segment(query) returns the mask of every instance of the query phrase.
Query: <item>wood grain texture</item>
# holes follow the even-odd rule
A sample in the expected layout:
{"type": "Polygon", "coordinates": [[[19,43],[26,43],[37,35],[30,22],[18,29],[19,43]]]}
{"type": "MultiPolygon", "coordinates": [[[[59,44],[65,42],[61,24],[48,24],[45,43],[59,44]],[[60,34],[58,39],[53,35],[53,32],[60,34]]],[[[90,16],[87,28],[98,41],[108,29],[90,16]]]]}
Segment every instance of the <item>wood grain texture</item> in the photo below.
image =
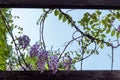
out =
{"type": "Polygon", "coordinates": [[[55,74],[54,74],[51,72],[47,71],[43,73],[41,73],[38,71],[31,71],[33,72],[29,71],[2,71],[4,72],[0,72],[0,80],[120,80],[120,71],[69,71],[71,72],[63,71],[59,71],[55,74]]]}
{"type": "Polygon", "coordinates": [[[5,7],[20,8],[71,8],[86,9],[120,9],[120,0],[0,0],[0,7],[5,7]]]}

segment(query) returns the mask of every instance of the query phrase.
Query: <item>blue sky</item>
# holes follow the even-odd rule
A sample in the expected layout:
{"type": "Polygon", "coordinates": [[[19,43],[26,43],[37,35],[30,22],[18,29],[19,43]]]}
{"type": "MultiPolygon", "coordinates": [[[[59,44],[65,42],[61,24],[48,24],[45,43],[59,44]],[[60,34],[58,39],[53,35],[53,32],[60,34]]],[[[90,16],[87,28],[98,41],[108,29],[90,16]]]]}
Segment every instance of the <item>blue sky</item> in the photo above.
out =
{"type": "MultiPolygon", "coordinates": [[[[45,28],[44,35],[47,48],[49,50],[51,48],[52,44],[54,48],[52,49],[57,50],[59,48],[61,48],[61,51],[64,47],[64,43],[72,39],[72,33],[74,32],[74,28],[70,27],[71,26],[66,23],[64,23],[60,21],[57,20],[59,19],[52,14],[46,19],[45,24],[45,28]]],[[[15,18],[14,23],[21,27],[23,27],[23,34],[25,34],[29,36],[31,40],[31,45],[32,45],[37,41],[39,40],[39,25],[36,25],[36,23],[41,14],[41,11],[43,10],[37,9],[20,9],[15,8],[15,9],[12,10],[12,14],[20,17],[20,19],[16,19],[15,18]]],[[[104,47],[106,48],[104,50],[100,50],[100,54],[98,55],[94,55],[85,60],[84,59],[83,68],[85,70],[110,70],[111,60],[108,54],[111,55],[111,50],[112,49],[104,47]]],[[[73,15],[74,20],[78,20],[82,17],[85,12],[91,12],[91,13],[95,10],[83,10],[79,11],[75,10],[74,12],[69,12],[69,14],[73,15]]],[[[120,62],[119,57],[120,59],[120,53],[119,55],[120,48],[119,48],[115,50],[114,65],[114,69],[116,70],[120,70],[120,62]]],[[[72,50],[74,50],[79,47],[73,44],[68,47],[67,51],[72,50]]],[[[17,34],[17,30],[18,29],[14,30],[14,35],[20,36],[17,34]]],[[[80,64],[76,64],[77,69],[80,69],[80,64]]],[[[107,11],[103,11],[104,14],[107,14],[107,11]]]]}

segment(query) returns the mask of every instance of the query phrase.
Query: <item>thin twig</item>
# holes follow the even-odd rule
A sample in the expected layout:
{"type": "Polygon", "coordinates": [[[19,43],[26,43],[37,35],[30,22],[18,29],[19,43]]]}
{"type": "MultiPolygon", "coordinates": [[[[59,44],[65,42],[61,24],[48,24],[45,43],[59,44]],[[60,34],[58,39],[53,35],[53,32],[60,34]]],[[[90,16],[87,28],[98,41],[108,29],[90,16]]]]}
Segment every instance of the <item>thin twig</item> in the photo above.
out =
{"type": "Polygon", "coordinates": [[[112,50],[111,55],[112,53],[111,60],[111,70],[113,70],[113,67],[114,63],[113,65],[114,61],[114,47],[111,46],[112,50]]]}
{"type": "Polygon", "coordinates": [[[58,61],[59,61],[62,56],[62,55],[70,44],[72,42],[75,40],[76,40],[82,37],[83,36],[78,36],[80,37],[77,37],[68,42],[61,53],[60,54],[58,61]]]}

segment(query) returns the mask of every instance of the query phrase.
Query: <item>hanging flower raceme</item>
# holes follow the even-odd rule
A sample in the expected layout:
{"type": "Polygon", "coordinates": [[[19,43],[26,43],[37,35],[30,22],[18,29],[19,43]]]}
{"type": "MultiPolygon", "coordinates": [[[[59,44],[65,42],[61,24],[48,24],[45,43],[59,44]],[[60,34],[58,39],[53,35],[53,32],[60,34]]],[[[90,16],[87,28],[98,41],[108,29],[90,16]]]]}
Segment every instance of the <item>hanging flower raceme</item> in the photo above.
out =
{"type": "Polygon", "coordinates": [[[49,62],[49,68],[52,72],[53,70],[53,73],[56,73],[58,69],[58,57],[56,56],[51,56],[49,62]]]}
{"type": "Polygon", "coordinates": [[[21,47],[25,49],[28,45],[29,47],[30,40],[28,36],[26,35],[22,35],[24,36],[20,36],[18,39],[18,42],[21,47]]]}
{"type": "Polygon", "coordinates": [[[35,57],[38,56],[38,55],[40,51],[39,47],[41,46],[37,44],[35,44],[31,47],[30,51],[30,55],[31,57],[35,57]]]}
{"type": "Polygon", "coordinates": [[[72,62],[72,58],[68,55],[65,57],[63,57],[63,62],[62,60],[63,66],[64,66],[66,70],[70,70],[71,68],[72,62]]]}
{"type": "Polygon", "coordinates": [[[47,62],[48,58],[48,52],[43,50],[44,51],[41,51],[38,57],[37,66],[38,70],[42,72],[45,70],[45,63],[47,62]]]}
{"type": "Polygon", "coordinates": [[[43,58],[47,63],[48,57],[48,51],[43,50],[39,53],[43,56],[43,58]]]}
{"type": "Polygon", "coordinates": [[[45,60],[42,58],[44,57],[41,53],[38,58],[37,65],[38,70],[42,72],[45,70],[45,60]]]}
{"type": "Polygon", "coordinates": [[[120,26],[118,26],[117,31],[120,31],[120,26]]]}

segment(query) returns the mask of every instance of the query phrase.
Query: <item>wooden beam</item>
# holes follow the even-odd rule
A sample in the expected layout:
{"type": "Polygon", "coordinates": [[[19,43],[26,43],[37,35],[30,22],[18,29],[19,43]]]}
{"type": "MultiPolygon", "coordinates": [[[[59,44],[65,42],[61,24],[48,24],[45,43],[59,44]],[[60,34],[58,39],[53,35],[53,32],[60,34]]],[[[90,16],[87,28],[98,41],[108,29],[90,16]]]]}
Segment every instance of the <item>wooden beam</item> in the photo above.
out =
{"type": "Polygon", "coordinates": [[[0,7],[9,8],[7,7],[12,8],[71,8],[86,9],[120,9],[120,0],[0,0],[0,7]]]}
{"type": "Polygon", "coordinates": [[[69,71],[71,72],[63,71],[58,71],[58,72],[54,74],[51,72],[47,71],[43,73],[41,73],[38,71],[31,71],[33,72],[29,71],[2,71],[4,72],[0,72],[0,80],[120,80],[120,71],[69,71]]]}

